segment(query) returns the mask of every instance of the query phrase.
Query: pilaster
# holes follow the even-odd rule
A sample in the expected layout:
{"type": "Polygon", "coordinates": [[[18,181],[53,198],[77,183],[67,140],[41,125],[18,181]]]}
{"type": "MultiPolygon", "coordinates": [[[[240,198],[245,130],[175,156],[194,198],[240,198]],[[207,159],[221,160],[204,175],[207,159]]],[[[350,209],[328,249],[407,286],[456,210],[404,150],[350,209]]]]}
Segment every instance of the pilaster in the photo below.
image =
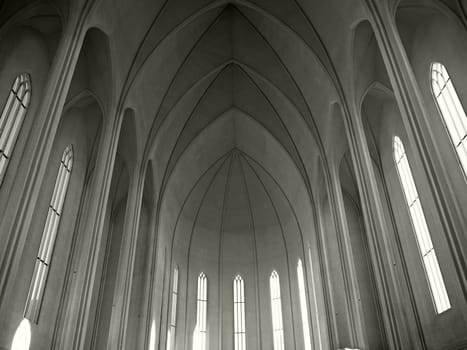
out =
{"type": "Polygon", "coordinates": [[[398,286],[398,278],[394,267],[395,263],[390,242],[389,227],[384,214],[383,207],[366,138],[362,121],[355,109],[351,111],[347,106],[343,111],[345,125],[359,190],[365,226],[365,231],[371,262],[374,272],[375,281],[384,328],[384,332],[389,349],[405,349],[409,346],[415,349],[422,348],[418,345],[408,344],[409,340],[408,332],[409,326],[404,315],[404,305],[398,286]]]}
{"type": "MultiPolygon", "coordinates": [[[[103,133],[96,161],[96,165],[90,186],[88,203],[86,203],[86,210],[81,220],[78,233],[81,237],[74,258],[74,272],[73,279],[70,283],[69,290],[70,295],[63,319],[65,320],[57,348],[78,349],[90,348],[95,318],[95,311],[99,289],[100,276],[102,271],[103,258],[105,254],[106,242],[104,230],[104,226],[114,165],[120,132],[121,118],[115,117],[107,119],[104,125],[103,133]]],[[[110,111],[110,115],[116,116],[115,108],[110,111]]]]}
{"type": "Polygon", "coordinates": [[[109,340],[109,347],[113,349],[126,349],[126,339],[131,300],[131,294],[134,268],[137,251],[137,246],[139,230],[140,215],[144,182],[144,168],[137,166],[132,178],[129,193],[123,235],[122,247],[119,262],[118,272],[114,298],[116,306],[113,310],[111,318],[109,340]]]}
{"type": "Polygon", "coordinates": [[[344,284],[344,290],[346,301],[346,308],[349,330],[349,334],[352,344],[339,344],[342,345],[356,347],[367,347],[365,336],[362,311],[358,301],[360,299],[355,268],[352,258],[352,251],[341,186],[337,171],[335,168],[329,169],[329,173],[327,180],[328,193],[336,230],[337,243],[339,252],[339,257],[330,257],[334,259],[339,258],[344,284]]]}

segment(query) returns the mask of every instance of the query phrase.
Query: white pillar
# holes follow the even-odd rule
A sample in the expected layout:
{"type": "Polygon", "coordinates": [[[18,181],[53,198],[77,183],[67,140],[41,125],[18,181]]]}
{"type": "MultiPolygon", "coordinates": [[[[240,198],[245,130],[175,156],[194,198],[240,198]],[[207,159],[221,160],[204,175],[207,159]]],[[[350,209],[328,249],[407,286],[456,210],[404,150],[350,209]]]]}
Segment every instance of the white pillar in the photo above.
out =
{"type": "Polygon", "coordinates": [[[144,187],[145,172],[143,168],[137,164],[131,179],[126,211],[119,262],[114,295],[115,306],[112,310],[111,320],[110,322],[108,347],[114,349],[121,349],[132,348],[136,343],[136,339],[134,339],[132,344],[128,344],[126,338],[129,316],[134,267],[137,252],[137,248],[141,210],[142,198],[144,187]]]}
{"type": "MultiPolygon", "coordinates": [[[[346,305],[346,314],[348,322],[348,334],[353,346],[367,347],[361,306],[359,302],[360,298],[357,277],[354,264],[351,244],[343,197],[338,171],[338,164],[330,169],[324,171],[328,174],[325,175],[331,212],[335,226],[339,256],[333,256],[329,258],[339,260],[344,284],[343,286],[344,290],[346,305]]],[[[344,310],[336,310],[336,312],[341,312],[344,310]]]]}

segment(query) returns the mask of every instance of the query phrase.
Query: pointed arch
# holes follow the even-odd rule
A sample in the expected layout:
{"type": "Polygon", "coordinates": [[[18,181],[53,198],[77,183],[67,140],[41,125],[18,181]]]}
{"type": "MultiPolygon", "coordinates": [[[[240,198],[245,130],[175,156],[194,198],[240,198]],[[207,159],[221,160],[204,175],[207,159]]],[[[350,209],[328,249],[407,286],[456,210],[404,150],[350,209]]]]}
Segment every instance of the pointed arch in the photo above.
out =
{"type": "Polygon", "coordinates": [[[73,148],[70,144],[64,151],[61,160],[57,177],[48,210],[47,217],[43,232],[39,250],[36,259],[35,267],[31,281],[25,310],[24,317],[37,324],[48,275],[52,259],[55,242],[59,227],[68,186],[70,180],[73,163],[73,148]]]}
{"type": "Polygon", "coordinates": [[[276,270],[273,270],[270,276],[269,283],[270,281],[270,290],[272,318],[273,336],[273,340],[274,350],[285,350],[282,310],[281,298],[280,283],[279,275],[276,270]]]}
{"type": "Polygon", "coordinates": [[[246,350],[246,337],[245,314],[245,300],[244,285],[244,281],[243,277],[238,274],[234,277],[233,286],[233,292],[234,314],[234,350],[246,350]]]}
{"type": "Polygon", "coordinates": [[[394,136],[393,141],[393,155],[399,178],[408,209],[412,225],[427,279],[436,311],[439,314],[451,308],[450,302],[431,237],[431,234],[428,227],[413,176],[402,141],[398,136],[394,136]]]}
{"type": "Polygon", "coordinates": [[[196,325],[193,336],[193,350],[206,350],[207,342],[207,304],[208,300],[207,287],[207,276],[202,271],[198,277],[197,302],[197,310],[196,325]]]}
{"type": "Polygon", "coordinates": [[[2,111],[0,118],[0,187],[2,183],[10,160],[12,156],[13,150],[30,103],[31,95],[31,79],[29,73],[21,73],[14,81],[7,100],[2,111]]]}
{"type": "Polygon", "coordinates": [[[430,69],[432,93],[438,109],[456,152],[459,162],[464,174],[467,175],[467,116],[452,82],[452,80],[445,66],[441,63],[437,62],[433,62],[430,69]]]}

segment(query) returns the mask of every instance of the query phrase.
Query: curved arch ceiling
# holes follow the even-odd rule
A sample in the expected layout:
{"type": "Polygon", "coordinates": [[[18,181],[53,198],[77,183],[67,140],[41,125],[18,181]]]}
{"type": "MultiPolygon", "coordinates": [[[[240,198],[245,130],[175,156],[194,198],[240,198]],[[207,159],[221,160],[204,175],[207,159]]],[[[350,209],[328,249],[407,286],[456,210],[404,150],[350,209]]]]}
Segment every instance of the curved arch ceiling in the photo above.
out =
{"type": "MultiPolygon", "coordinates": [[[[308,179],[307,172],[311,171],[312,161],[320,152],[321,142],[316,121],[310,106],[317,105],[316,113],[321,113],[328,108],[325,101],[314,101],[320,94],[335,95],[334,88],[321,61],[307,42],[300,40],[292,29],[276,22],[251,7],[229,5],[210,8],[165,35],[161,34],[154,40],[157,44],[148,51],[148,55],[142,60],[134,81],[129,99],[144,118],[142,129],[148,131],[148,140],[146,146],[146,156],[164,160],[165,171],[161,181],[164,186],[180,156],[195,136],[218,117],[230,109],[239,110],[253,118],[272,134],[285,148],[304,178],[308,179]],[[304,79],[294,72],[300,71],[310,78],[304,79]],[[294,45],[282,46],[290,40],[295,40],[294,45]],[[272,29],[280,25],[282,33],[272,29]],[[164,137],[168,143],[163,142],[164,137]]],[[[296,13],[297,18],[303,19],[303,15],[296,13]]]]}
{"type": "Polygon", "coordinates": [[[173,171],[164,194],[161,210],[160,230],[175,240],[175,244],[186,253],[190,250],[192,238],[204,234],[195,234],[199,231],[205,233],[201,241],[206,243],[207,235],[233,231],[245,231],[250,239],[257,229],[284,235],[284,240],[289,240],[287,246],[299,249],[297,245],[302,242],[303,236],[312,232],[313,222],[311,204],[302,175],[283,146],[261,125],[251,117],[238,110],[229,110],[204,129],[183,153],[173,171]],[[225,211],[221,208],[232,208],[225,211]]]}
{"type": "Polygon", "coordinates": [[[158,209],[169,214],[160,225],[175,225],[174,213],[181,213],[180,205],[193,196],[189,192],[198,186],[193,185],[213,170],[220,159],[239,151],[244,162],[251,162],[262,168],[284,193],[290,207],[298,211],[296,221],[311,231],[313,199],[311,179],[324,155],[322,137],[335,137],[330,130],[332,103],[339,99],[336,85],[343,86],[337,81],[338,63],[345,68],[343,58],[351,44],[351,39],[342,45],[336,25],[350,38],[349,28],[354,18],[361,16],[361,7],[357,1],[352,5],[333,0],[327,2],[292,0],[242,0],[224,1],[202,0],[144,1],[130,6],[127,1],[118,0],[110,6],[109,0],[102,0],[95,15],[112,36],[122,36],[114,41],[116,80],[123,88],[124,104],[135,111],[137,122],[137,149],[144,149],[143,160],[152,160],[155,191],[158,195],[158,209]],[[115,11],[115,17],[102,11],[115,11]],[[334,16],[338,22],[327,21],[334,16]]]}

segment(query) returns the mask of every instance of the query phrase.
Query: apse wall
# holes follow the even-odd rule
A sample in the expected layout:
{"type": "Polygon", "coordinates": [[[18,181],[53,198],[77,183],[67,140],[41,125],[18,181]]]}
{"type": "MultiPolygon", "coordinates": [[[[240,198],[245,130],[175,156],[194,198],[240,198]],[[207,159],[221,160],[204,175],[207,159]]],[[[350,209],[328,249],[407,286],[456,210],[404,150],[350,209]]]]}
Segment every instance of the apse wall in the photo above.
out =
{"type": "MultiPolygon", "coordinates": [[[[234,150],[212,172],[205,175],[206,180],[202,179],[193,191],[184,208],[175,235],[173,263],[178,265],[180,273],[180,295],[187,297],[181,298],[178,325],[185,328],[183,336],[177,335],[177,344],[184,341],[191,345],[193,331],[196,324],[197,277],[203,271],[208,278],[208,316],[210,346],[224,348],[233,347],[231,334],[233,327],[233,299],[232,290],[233,280],[236,275],[241,275],[245,281],[246,301],[246,326],[249,332],[247,347],[272,348],[271,337],[267,336],[272,333],[269,292],[269,277],[272,271],[276,270],[281,278],[284,322],[287,334],[293,334],[293,321],[291,303],[290,277],[295,281],[295,263],[289,264],[288,254],[297,257],[300,253],[292,242],[299,240],[298,226],[291,211],[284,210],[288,205],[285,198],[279,199],[279,204],[272,200],[271,195],[254,168],[240,151],[234,150]],[[219,309],[220,304],[225,306],[219,309]]],[[[292,347],[293,337],[288,337],[288,343],[292,347]]]]}
{"type": "MultiPolygon", "coordinates": [[[[246,311],[247,347],[268,349],[273,347],[271,306],[269,280],[272,271],[276,270],[280,278],[285,344],[287,348],[303,348],[303,340],[297,277],[297,263],[300,258],[308,270],[308,246],[314,240],[312,231],[313,219],[310,200],[304,182],[290,156],[278,142],[258,123],[238,110],[232,109],[219,117],[196,136],[183,152],[168,179],[159,214],[159,252],[166,247],[171,254],[171,265],[167,272],[171,277],[166,280],[169,288],[173,286],[174,268],[178,268],[179,280],[175,348],[180,349],[191,347],[196,320],[197,279],[202,271],[208,278],[208,344],[210,348],[233,348],[233,280],[238,274],[244,279],[245,287],[246,311]],[[256,157],[262,154],[261,161],[257,161],[256,157]]],[[[169,306],[163,315],[170,319],[171,311],[169,306]]],[[[170,294],[165,301],[171,306],[170,294]]]]}

